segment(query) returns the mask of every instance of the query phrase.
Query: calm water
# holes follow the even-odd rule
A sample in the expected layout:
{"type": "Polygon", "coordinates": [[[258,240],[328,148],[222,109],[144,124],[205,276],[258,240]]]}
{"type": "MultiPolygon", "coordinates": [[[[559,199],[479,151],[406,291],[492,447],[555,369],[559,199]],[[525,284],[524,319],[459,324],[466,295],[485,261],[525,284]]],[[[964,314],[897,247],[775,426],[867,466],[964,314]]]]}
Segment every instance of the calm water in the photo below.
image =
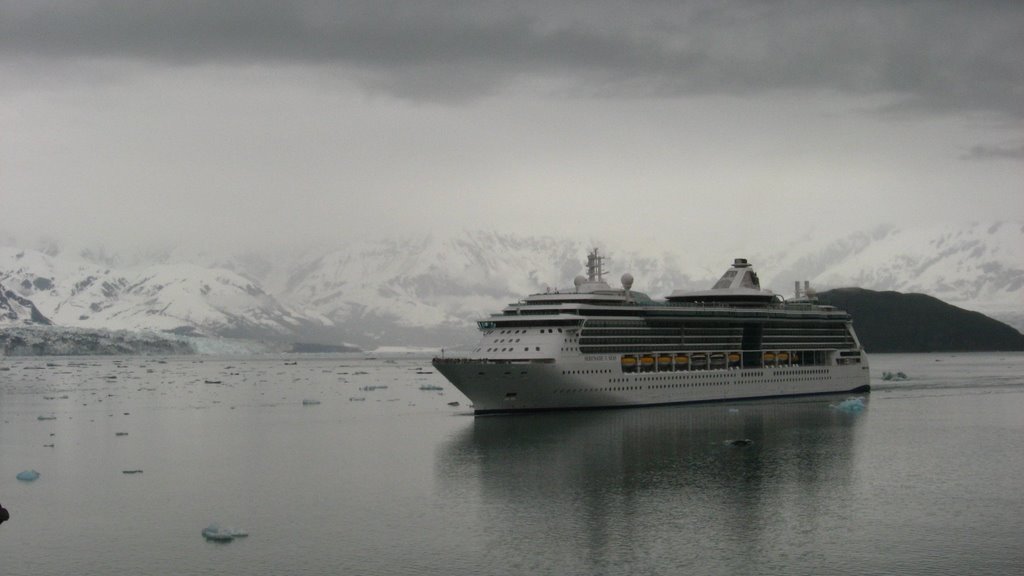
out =
{"type": "Polygon", "coordinates": [[[842,397],[590,412],[473,418],[462,397],[421,359],[371,360],[341,356],[210,359],[3,359],[0,372],[0,501],[13,515],[0,529],[0,575],[227,574],[1024,574],[1024,354],[962,354],[872,356],[873,391],[858,414],[834,409],[842,397]],[[221,545],[204,540],[199,532],[212,522],[248,531],[251,536],[221,545]],[[19,482],[16,473],[31,468],[42,474],[34,483],[19,482]],[[904,371],[909,381],[882,382],[882,371],[904,371]],[[729,439],[752,439],[750,446],[731,446],[729,439]],[[443,391],[420,390],[421,385],[443,386],[443,391]]]}

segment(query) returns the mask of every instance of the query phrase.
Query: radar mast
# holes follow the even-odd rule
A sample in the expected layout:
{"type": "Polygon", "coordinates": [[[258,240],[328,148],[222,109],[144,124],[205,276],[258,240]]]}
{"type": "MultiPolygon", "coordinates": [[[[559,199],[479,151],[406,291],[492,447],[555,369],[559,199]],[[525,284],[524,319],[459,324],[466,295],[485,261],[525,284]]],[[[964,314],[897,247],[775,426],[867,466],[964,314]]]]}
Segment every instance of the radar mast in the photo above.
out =
{"type": "Polygon", "coordinates": [[[604,256],[599,255],[598,248],[594,248],[588,255],[587,260],[587,264],[588,282],[603,282],[603,275],[605,272],[603,265],[604,256]]]}

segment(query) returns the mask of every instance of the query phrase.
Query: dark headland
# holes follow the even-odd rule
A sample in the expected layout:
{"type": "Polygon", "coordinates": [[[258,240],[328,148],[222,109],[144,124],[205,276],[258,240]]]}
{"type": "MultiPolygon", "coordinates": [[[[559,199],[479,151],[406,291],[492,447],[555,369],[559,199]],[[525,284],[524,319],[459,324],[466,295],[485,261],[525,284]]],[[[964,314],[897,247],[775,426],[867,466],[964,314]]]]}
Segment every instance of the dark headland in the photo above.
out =
{"type": "Polygon", "coordinates": [[[995,351],[1024,351],[1024,335],[1010,326],[977,312],[962,309],[927,295],[911,293],[907,294],[890,291],[881,292],[857,288],[841,288],[818,293],[819,303],[833,305],[850,313],[853,319],[855,331],[868,352],[889,353],[995,351]]]}

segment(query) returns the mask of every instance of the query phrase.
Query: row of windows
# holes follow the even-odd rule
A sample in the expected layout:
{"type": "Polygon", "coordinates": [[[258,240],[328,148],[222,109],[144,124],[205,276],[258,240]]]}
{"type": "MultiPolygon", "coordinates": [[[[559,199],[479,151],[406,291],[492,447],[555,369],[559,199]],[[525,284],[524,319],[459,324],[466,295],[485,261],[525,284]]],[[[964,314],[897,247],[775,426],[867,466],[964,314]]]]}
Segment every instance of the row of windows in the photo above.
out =
{"type": "MultiPolygon", "coordinates": [[[[634,383],[642,381],[657,381],[666,382],[671,380],[674,382],[661,384],[650,384],[643,386],[633,386],[618,388],[594,388],[560,389],[555,391],[568,392],[578,392],[614,390],[633,390],[679,388],[715,386],[733,384],[742,384],[744,383],[713,377],[707,377],[691,381],[681,381],[677,378],[659,377],[635,377],[631,378],[613,378],[608,380],[609,383],[634,383]]],[[[823,377],[808,375],[787,378],[771,378],[758,381],[763,384],[784,383],[802,381],[820,381],[833,379],[829,374],[823,377]]]]}
{"type": "Polygon", "coordinates": [[[563,370],[562,373],[563,375],[570,374],[587,374],[608,373],[612,373],[612,369],[602,369],[600,370],[563,370]]]}
{"type": "MultiPolygon", "coordinates": [[[[630,386],[616,386],[601,388],[588,388],[556,389],[554,393],[590,393],[597,392],[645,390],[719,386],[733,384],[737,384],[736,382],[706,379],[696,381],[667,383],[663,384],[652,384],[641,386],[634,385],[630,386]]],[[[813,381],[832,380],[831,376],[819,377],[806,376],[806,377],[768,379],[760,382],[764,384],[789,383],[799,381],[813,381]]],[[[624,379],[609,379],[609,383],[614,384],[632,382],[639,380],[666,380],[666,378],[654,377],[650,378],[624,379]]]]}
{"type": "Polygon", "coordinates": [[[620,329],[610,329],[594,328],[587,324],[583,331],[583,335],[588,336],[632,336],[659,335],[680,336],[681,330],[674,328],[642,328],[620,329]]]}
{"type": "MultiPolygon", "coordinates": [[[[514,352],[515,348],[510,347],[504,348],[494,348],[487,348],[486,352],[514,352]]],[[[524,353],[529,351],[529,347],[524,347],[523,349],[524,353]]],[[[535,351],[540,351],[540,346],[535,347],[535,351]]],[[[476,350],[478,352],[482,350],[478,347],[476,350]]]]}
{"type": "Polygon", "coordinates": [[[786,370],[778,371],[774,372],[775,375],[788,376],[792,376],[810,374],[827,374],[831,371],[828,369],[814,369],[810,370],[802,370],[798,371],[790,370],[786,370]]]}
{"type": "MultiPolygon", "coordinates": [[[[656,343],[649,343],[595,344],[585,341],[581,344],[585,353],[594,354],[620,353],[624,354],[651,353],[653,348],[660,352],[666,352],[670,353],[685,352],[691,353],[708,351],[712,352],[725,351],[730,351],[742,348],[742,344],[737,342],[722,342],[718,343],[702,342],[681,344],[668,342],[656,343]]],[[[822,351],[853,346],[853,341],[840,343],[818,342],[771,343],[770,347],[776,349],[799,349],[809,351],[822,351]]],[[[814,362],[818,365],[822,362],[814,362]]]]}
{"type": "Polygon", "coordinates": [[[644,388],[640,386],[628,386],[624,387],[591,388],[569,389],[557,389],[553,391],[556,393],[562,393],[599,392],[616,391],[639,390],[644,388]]]}
{"type": "Polygon", "coordinates": [[[645,343],[666,343],[675,344],[680,342],[679,337],[648,336],[644,337],[621,338],[611,337],[596,337],[585,334],[582,338],[583,344],[592,344],[596,345],[605,344],[622,344],[645,343]]]}
{"type": "MultiPolygon", "coordinates": [[[[499,334],[526,334],[530,331],[527,329],[506,329],[499,331],[499,334]]],[[[540,333],[554,333],[555,329],[549,328],[546,329],[542,328],[537,331],[540,333]]],[[[562,328],[557,328],[557,333],[562,333],[562,328]]],[[[493,332],[493,330],[486,333],[488,336],[493,332]]]]}

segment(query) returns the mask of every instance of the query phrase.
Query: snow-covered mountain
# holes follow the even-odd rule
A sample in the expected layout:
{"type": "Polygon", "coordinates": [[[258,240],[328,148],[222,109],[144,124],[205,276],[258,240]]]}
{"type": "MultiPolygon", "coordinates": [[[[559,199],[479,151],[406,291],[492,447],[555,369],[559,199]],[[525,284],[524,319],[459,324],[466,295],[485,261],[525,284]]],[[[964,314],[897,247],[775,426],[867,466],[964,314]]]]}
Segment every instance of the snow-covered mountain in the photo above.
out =
{"type": "Polygon", "coordinates": [[[53,323],[41,313],[30,300],[5,287],[0,282],[0,325],[49,325],[53,323]]]}
{"type": "Polygon", "coordinates": [[[114,268],[95,260],[90,253],[73,255],[49,254],[34,250],[0,247],[0,280],[21,298],[32,303],[46,317],[59,326],[114,330],[154,330],[181,333],[192,333],[244,338],[270,338],[291,339],[309,325],[321,325],[320,321],[302,316],[280,304],[256,283],[233,271],[183,263],[114,268]]]}
{"type": "Polygon", "coordinates": [[[893,226],[885,226],[822,244],[807,239],[792,248],[765,257],[767,283],[778,292],[791,293],[793,280],[807,279],[820,289],[854,286],[881,291],[888,290],[909,293],[924,293],[959,307],[982,312],[1024,330],[1024,223],[998,222],[975,224],[954,229],[941,226],[904,228],[893,226]]]}
{"type": "MultiPolygon", "coordinates": [[[[64,253],[54,246],[44,252],[18,248],[0,248],[0,281],[59,325],[114,329],[144,329],[331,343],[418,345],[470,344],[476,339],[472,322],[528,294],[572,286],[573,277],[583,272],[586,253],[595,243],[577,239],[463,231],[422,237],[372,241],[280,254],[187,254],[172,251],[142,256],[98,250],[64,253]]],[[[643,251],[596,243],[608,257],[606,279],[614,286],[624,271],[636,277],[634,288],[660,298],[675,289],[708,288],[736,257],[748,257],[758,269],[764,285],[788,296],[795,280],[810,280],[817,289],[848,286],[929,294],[961,307],[978,310],[1024,329],[1024,225],[1017,223],[983,223],[955,229],[887,226],[841,238],[806,238],[787,247],[752,246],[746,254],[701,255],[698,268],[696,256],[666,247],[650,247],[643,251]]]]}
{"type": "MultiPolygon", "coordinates": [[[[583,262],[591,246],[579,240],[548,237],[528,237],[476,231],[445,236],[431,235],[421,238],[359,243],[325,253],[316,251],[297,259],[292,267],[265,278],[265,283],[283,301],[309,315],[322,315],[338,326],[362,326],[362,336],[376,342],[429,345],[441,342],[468,342],[475,338],[471,323],[531,293],[572,286],[573,278],[583,272],[583,262]]],[[[620,273],[629,270],[644,277],[651,293],[666,294],[674,287],[695,285],[679,269],[672,255],[645,256],[619,251],[608,260],[609,282],[617,285],[620,273]]]]}

